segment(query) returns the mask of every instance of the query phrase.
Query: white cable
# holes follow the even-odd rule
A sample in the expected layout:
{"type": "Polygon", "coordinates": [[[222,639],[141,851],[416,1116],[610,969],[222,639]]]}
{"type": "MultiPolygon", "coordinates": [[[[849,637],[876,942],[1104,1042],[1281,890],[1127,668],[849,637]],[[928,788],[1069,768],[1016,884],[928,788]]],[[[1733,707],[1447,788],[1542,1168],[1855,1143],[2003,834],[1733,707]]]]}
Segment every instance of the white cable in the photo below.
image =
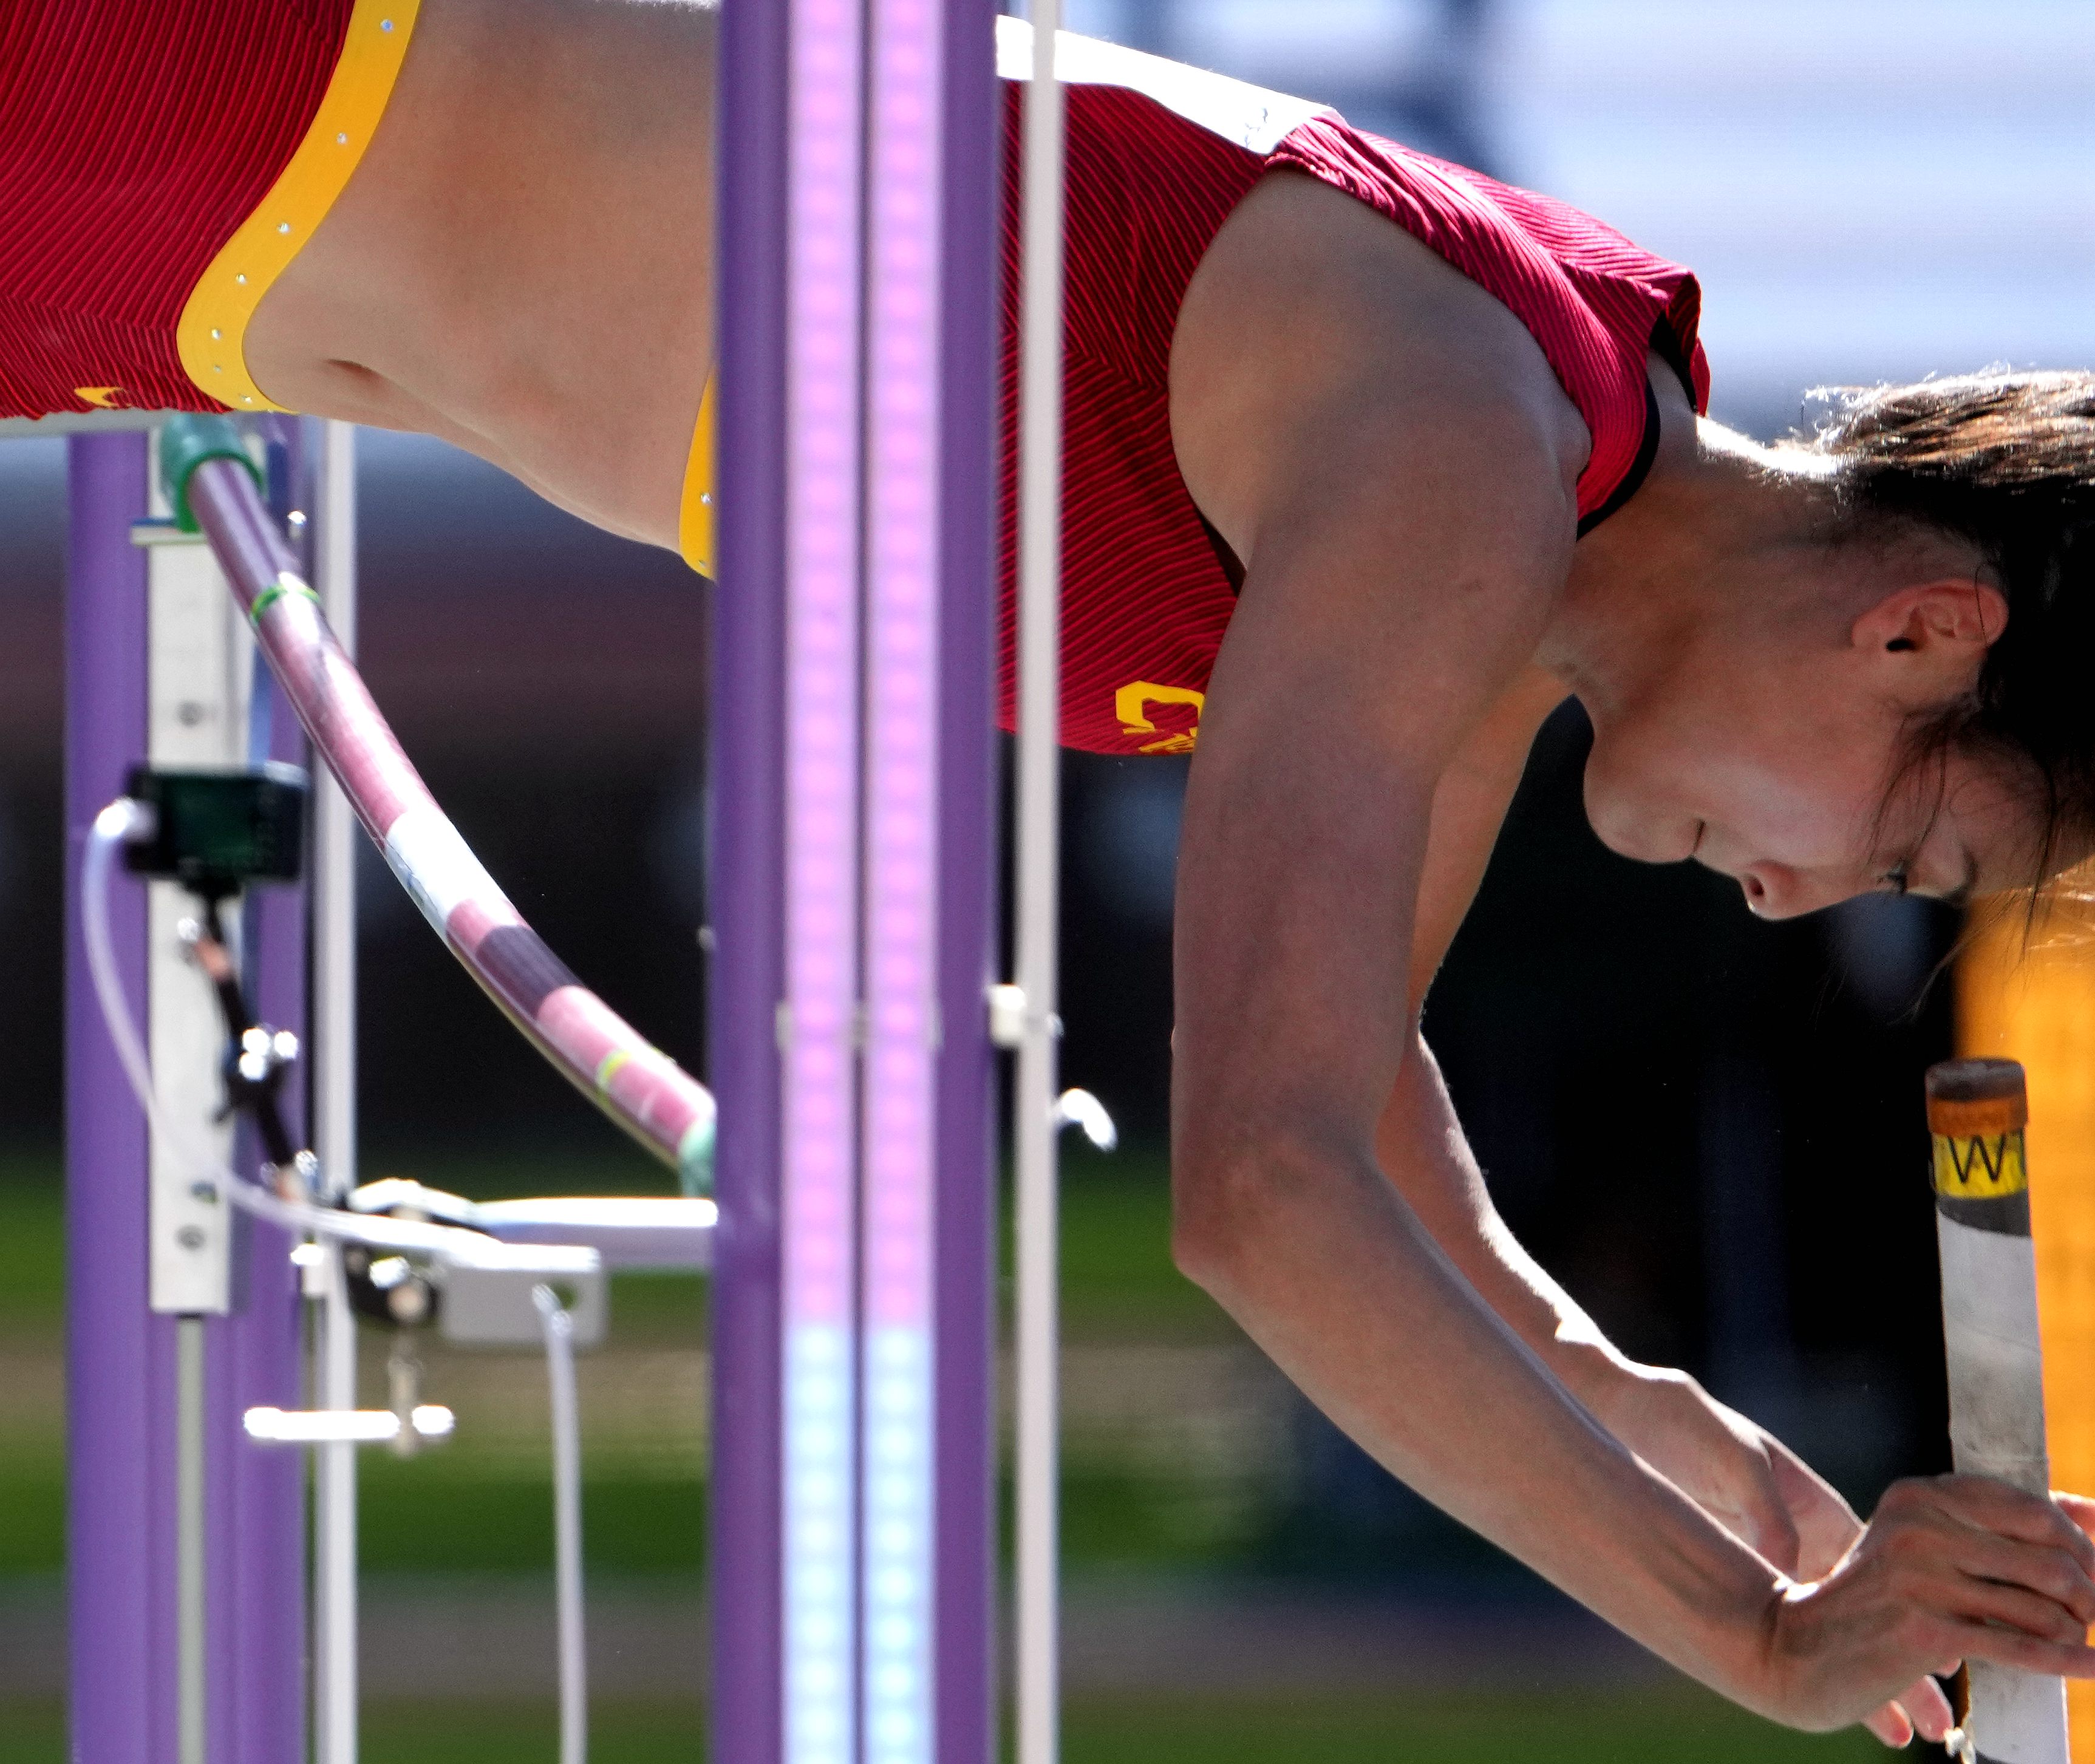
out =
{"type": "MultiPolygon", "coordinates": [[[[150,808],[126,797],[111,804],[95,818],[84,854],[81,887],[83,933],[90,976],[107,1031],[153,1137],[197,1179],[211,1181],[233,1204],[291,1230],[384,1248],[418,1249],[481,1262],[494,1248],[483,1234],[420,1222],[376,1217],[286,1199],[242,1178],[213,1157],[201,1154],[175,1131],[159,1104],[147,1058],[117,969],[109,912],[109,873],[118,847],[151,827],[150,808]]],[[[553,1433],[561,1743],[560,1764],[586,1764],[586,1709],[581,1570],[578,1413],[575,1387],[571,1318],[551,1287],[540,1283],[532,1295],[542,1318],[547,1359],[553,1433]]],[[[185,1747],[184,1764],[202,1764],[200,1747],[185,1747]]]]}
{"type": "Polygon", "coordinates": [[[149,1063],[125,998],[113,950],[108,912],[108,871],[119,847],[150,832],[154,813],[145,804],[122,797],[102,809],[91,826],[84,856],[81,881],[83,930],[90,976],[104,1022],[127,1080],[145,1115],[153,1135],[189,1163],[210,1164],[191,1156],[161,1115],[150,1079],[149,1063]]]}
{"type": "Polygon", "coordinates": [[[560,1741],[560,1764],[586,1764],[587,1730],[578,1422],[571,1318],[551,1287],[539,1283],[531,1295],[542,1319],[548,1370],[553,1444],[560,1741]]]}

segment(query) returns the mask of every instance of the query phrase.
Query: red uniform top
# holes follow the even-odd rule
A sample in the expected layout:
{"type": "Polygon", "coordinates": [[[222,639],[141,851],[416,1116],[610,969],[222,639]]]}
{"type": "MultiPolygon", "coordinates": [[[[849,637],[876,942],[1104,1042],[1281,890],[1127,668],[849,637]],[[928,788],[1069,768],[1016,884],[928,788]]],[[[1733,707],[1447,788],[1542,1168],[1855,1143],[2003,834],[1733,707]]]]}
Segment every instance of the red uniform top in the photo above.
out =
{"type": "Polygon", "coordinates": [[[100,407],[194,410],[276,408],[248,377],[239,343],[255,305],[317,225],[356,164],[383,111],[417,13],[416,0],[51,0],[0,8],[0,416],[41,415],[100,407]]]}
{"type": "MultiPolygon", "coordinates": [[[[1209,673],[1235,603],[1221,542],[1205,525],[1179,474],[1169,434],[1167,370],[1171,339],[1185,289],[1207,247],[1235,204],[1270,168],[1293,168],[1352,194],[1418,238],[1504,303],[1531,332],[1591,432],[1592,453],[1578,484],[1581,532],[1613,512],[1641,482],[1659,438],[1645,364],[1653,351],[1674,364],[1698,411],[1706,408],[1709,376],[1696,337],[1700,295],[1695,278],[1561,202],[1518,189],[1353,128],[1329,111],[1146,55],[1066,37],[1057,54],[1068,98],[1061,730],[1066,745],[1110,753],[1191,751],[1209,673]]],[[[1000,719],[1013,727],[1015,698],[1017,425],[1021,97],[1030,37],[1004,20],[999,58],[1006,76],[1000,719]]]]}

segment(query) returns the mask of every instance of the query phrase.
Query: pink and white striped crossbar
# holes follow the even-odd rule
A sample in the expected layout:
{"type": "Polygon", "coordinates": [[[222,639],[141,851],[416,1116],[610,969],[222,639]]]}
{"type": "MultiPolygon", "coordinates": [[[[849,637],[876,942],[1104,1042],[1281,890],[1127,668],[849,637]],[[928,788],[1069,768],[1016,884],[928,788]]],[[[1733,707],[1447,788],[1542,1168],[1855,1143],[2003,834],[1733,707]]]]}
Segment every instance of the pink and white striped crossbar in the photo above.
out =
{"type": "Polygon", "coordinates": [[[401,882],[468,971],[549,1061],[636,1139],[677,1169],[686,1194],[709,1190],[716,1110],[711,1094],[581,983],[516,912],[428,791],[332,632],[290,546],[266,511],[250,472],[232,459],[206,458],[188,477],[187,501],[249,620],[268,662],[320,755],[401,882]]]}

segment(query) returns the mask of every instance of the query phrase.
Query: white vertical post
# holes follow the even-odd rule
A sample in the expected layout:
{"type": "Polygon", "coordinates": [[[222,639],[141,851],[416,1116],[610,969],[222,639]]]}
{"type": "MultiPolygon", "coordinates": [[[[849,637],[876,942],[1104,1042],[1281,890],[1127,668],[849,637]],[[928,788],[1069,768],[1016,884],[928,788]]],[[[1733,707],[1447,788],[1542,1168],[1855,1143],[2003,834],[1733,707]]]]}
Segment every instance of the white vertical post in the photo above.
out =
{"type": "MultiPolygon", "coordinates": [[[[333,775],[317,769],[313,880],[312,1104],[315,1148],[330,1199],[347,1192],[355,1178],[355,821],[333,775]]],[[[316,1764],[356,1764],[358,1749],[356,1446],[342,1441],[316,1447],[315,1498],[314,1670],[316,1764]]],[[[355,428],[329,420],[320,424],[315,522],[314,578],[324,611],[346,652],[355,655],[356,625],[355,428]]],[[[347,1410],[356,1407],[356,1330],[338,1247],[324,1265],[316,1346],[316,1406],[347,1410]]]]}
{"type": "MultiPolygon", "coordinates": [[[[212,553],[200,536],[181,534],[155,520],[134,526],[132,537],[147,554],[147,762],[162,768],[238,766],[246,758],[248,693],[252,675],[252,643],[212,553]]],[[[231,1160],[234,1124],[216,1118],[224,1094],[220,1065],[226,1039],[216,998],[196,969],[180,928],[198,914],[196,901],[178,882],[157,879],[148,883],[147,1047],[155,1091],[165,1114],[215,1163],[231,1160]]],[[[224,1315],[230,1309],[232,1226],[227,1206],[179,1149],[156,1143],[151,1147],[150,1296],[154,1311],[181,1315],[224,1315]]],[[[149,509],[156,518],[169,513],[155,455],[150,481],[149,509]]]]}
{"type": "Polygon", "coordinates": [[[1026,1002],[1015,1086],[1017,1400],[1017,1764],[1056,1764],[1059,1756],[1057,1440],[1057,1187],[1053,1104],[1057,1078],[1057,947],[1059,834],[1059,646],[1064,107],[1053,65],[1061,0],[1032,0],[1033,59],[1024,117],[1020,513],[1016,980],[1026,1002]]]}
{"type": "Polygon", "coordinates": [[[186,1313],[176,1318],[176,1493],[177,1764],[207,1764],[208,1627],[206,1413],[206,1337],[203,1316],[186,1313]]]}
{"type": "MultiPolygon", "coordinates": [[[[210,1709],[209,1601],[229,1592],[211,1585],[207,1478],[214,1472],[208,1446],[207,1318],[230,1311],[232,1222],[225,1203],[179,1148],[155,1142],[150,1150],[148,1296],[154,1311],[176,1315],[176,1749],[177,1764],[207,1764],[210,1709]]],[[[211,552],[201,540],[148,520],[133,528],[133,542],[147,547],[147,761],[156,767],[237,765],[245,756],[252,646],[211,552]]],[[[147,883],[146,1039],[154,1086],[162,1109],[213,1161],[230,1161],[233,1124],[216,1119],[224,1090],[219,1066],[225,1038],[216,997],[194,969],[180,928],[198,912],[194,900],[177,882],[147,883]]],[[[155,461],[149,476],[149,510],[156,517],[168,512],[155,461]]]]}

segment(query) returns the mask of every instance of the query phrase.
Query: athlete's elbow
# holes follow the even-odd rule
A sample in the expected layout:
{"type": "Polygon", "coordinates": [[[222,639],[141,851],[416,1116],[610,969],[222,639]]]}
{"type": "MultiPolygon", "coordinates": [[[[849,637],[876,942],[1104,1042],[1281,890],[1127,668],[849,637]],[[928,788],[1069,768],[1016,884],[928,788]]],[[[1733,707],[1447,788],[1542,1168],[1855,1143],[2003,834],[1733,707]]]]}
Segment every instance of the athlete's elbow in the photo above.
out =
{"type": "Polygon", "coordinates": [[[1174,1169],[1172,1204],[1171,1248],[1173,1260],[1180,1274],[1219,1300],[1239,1237],[1226,1209],[1217,1205],[1210,1177],[1204,1172],[1196,1180],[1174,1169]]]}
{"type": "Polygon", "coordinates": [[[1178,1270],[1230,1310],[1252,1290],[1291,1204],[1313,1189],[1313,1158],[1291,1134],[1245,1133],[1220,1146],[1182,1147],[1174,1158],[1172,1253],[1178,1270]]]}

